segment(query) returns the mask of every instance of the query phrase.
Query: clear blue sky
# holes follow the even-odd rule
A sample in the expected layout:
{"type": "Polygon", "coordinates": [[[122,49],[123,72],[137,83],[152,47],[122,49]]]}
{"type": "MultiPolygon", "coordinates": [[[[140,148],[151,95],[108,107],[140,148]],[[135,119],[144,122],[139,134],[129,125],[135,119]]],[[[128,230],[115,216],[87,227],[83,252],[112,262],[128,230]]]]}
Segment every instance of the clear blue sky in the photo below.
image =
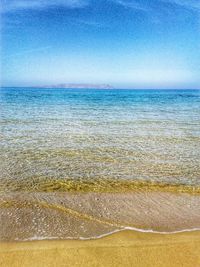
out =
{"type": "Polygon", "coordinates": [[[108,83],[117,88],[200,88],[200,0],[194,0],[71,0],[3,0],[3,6],[0,12],[2,23],[1,31],[2,55],[2,86],[27,86],[63,83],[108,83]]]}

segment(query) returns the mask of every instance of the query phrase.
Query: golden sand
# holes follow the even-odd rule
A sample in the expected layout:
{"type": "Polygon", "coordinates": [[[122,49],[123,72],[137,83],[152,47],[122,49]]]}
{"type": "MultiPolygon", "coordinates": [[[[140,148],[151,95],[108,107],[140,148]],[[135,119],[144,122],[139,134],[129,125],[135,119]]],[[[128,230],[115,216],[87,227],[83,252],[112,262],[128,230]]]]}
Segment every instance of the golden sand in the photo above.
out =
{"type": "Polygon", "coordinates": [[[200,232],[188,232],[176,234],[170,234],[166,235],[162,234],[158,234],[144,233],[132,231],[123,231],[105,237],[100,239],[83,241],[79,240],[51,241],[40,241],[0,243],[0,267],[41,267],[52,266],[59,267],[63,266],[68,267],[83,266],[100,266],[105,267],[109,266],[152,267],[200,267],[200,232]]]}

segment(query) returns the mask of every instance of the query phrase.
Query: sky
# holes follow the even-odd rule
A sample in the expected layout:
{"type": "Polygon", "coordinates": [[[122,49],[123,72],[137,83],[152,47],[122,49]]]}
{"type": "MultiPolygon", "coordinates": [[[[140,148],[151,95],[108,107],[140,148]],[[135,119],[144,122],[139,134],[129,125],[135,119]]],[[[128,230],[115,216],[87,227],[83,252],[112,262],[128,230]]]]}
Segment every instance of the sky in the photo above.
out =
{"type": "Polygon", "coordinates": [[[78,83],[109,84],[116,88],[133,88],[137,89],[148,88],[161,88],[165,89],[174,88],[192,89],[200,88],[200,0],[194,0],[58,0],[2,0],[2,5],[0,10],[1,22],[0,32],[1,36],[1,86],[38,86],[65,83],[78,83]]]}

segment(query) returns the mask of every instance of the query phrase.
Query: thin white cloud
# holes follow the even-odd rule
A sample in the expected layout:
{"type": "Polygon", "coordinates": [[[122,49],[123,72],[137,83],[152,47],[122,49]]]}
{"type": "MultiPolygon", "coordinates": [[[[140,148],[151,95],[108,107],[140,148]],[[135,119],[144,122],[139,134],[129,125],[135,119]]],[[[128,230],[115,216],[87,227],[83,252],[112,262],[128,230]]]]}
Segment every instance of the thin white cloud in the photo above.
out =
{"type": "Polygon", "coordinates": [[[109,26],[105,24],[101,22],[102,23],[92,20],[87,19],[83,19],[73,18],[75,19],[71,19],[70,22],[72,24],[76,25],[80,25],[92,27],[98,28],[107,27],[109,26]]]}
{"type": "Polygon", "coordinates": [[[114,3],[120,5],[125,8],[129,8],[137,10],[145,11],[149,10],[144,3],[145,2],[134,0],[113,0],[114,3]]]}
{"type": "Polygon", "coordinates": [[[15,58],[19,56],[21,56],[27,54],[34,54],[40,52],[44,52],[50,49],[52,47],[50,46],[45,46],[43,47],[38,47],[36,48],[23,50],[23,51],[18,53],[12,54],[6,57],[7,58],[15,58]]]}
{"type": "Polygon", "coordinates": [[[174,5],[190,10],[196,11],[200,11],[200,0],[154,0],[150,1],[132,0],[110,0],[114,3],[120,5],[125,8],[129,8],[137,10],[146,11],[148,12],[156,8],[154,7],[157,6],[159,7],[159,4],[170,4],[174,5]]]}
{"type": "Polygon", "coordinates": [[[87,6],[89,0],[3,0],[2,3],[2,9],[1,7],[2,12],[10,12],[20,10],[40,9],[60,7],[71,8],[81,8],[87,6]]]}
{"type": "Polygon", "coordinates": [[[198,0],[161,0],[162,2],[167,3],[174,4],[184,8],[194,10],[199,10],[200,12],[200,1],[198,0]]]}
{"type": "MultiPolygon", "coordinates": [[[[69,8],[81,8],[87,6],[91,0],[1,0],[1,11],[6,12],[14,11],[19,10],[41,9],[50,8],[60,7],[69,8]]],[[[149,1],[135,0],[108,0],[110,1],[125,8],[129,8],[142,11],[149,11],[155,8],[155,4],[159,6],[160,3],[163,3],[176,5],[183,8],[195,11],[200,11],[200,0],[153,0],[149,1]]],[[[95,6],[95,1],[93,3],[95,6]]]]}

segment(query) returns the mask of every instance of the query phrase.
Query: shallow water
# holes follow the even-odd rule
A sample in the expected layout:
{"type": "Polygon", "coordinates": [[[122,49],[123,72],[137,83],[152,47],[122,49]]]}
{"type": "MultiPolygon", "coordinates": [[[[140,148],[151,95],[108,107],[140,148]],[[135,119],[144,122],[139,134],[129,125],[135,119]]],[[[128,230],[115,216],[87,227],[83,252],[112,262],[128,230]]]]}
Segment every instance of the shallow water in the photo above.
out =
{"type": "MultiPolygon", "coordinates": [[[[29,214],[30,222],[38,212],[27,197],[33,194],[41,213],[45,212],[44,219],[50,217],[52,212],[50,203],[52,199],[46,192],[52,192],[54,202],[58,201],[62,192],[68,198],[68,192],[72,192],[76,195],[80,192],[97,192],[101,198],[103,192],[108,192],[108,199],[114,193],[137,194],[138,189],[145,197],[147,193],[166,191],[195,193],[195,203],[198,203],[200,182],[200,90],[110,90],[56,89],[26,88],[2,88],[0,92],[0,106],[1,110],[0,119],[1,134],[0,149],[0,215],[3,222],[9,221],[19,230],[13,231],[13,239],[22,239],[37,237],[42,237],[42,228],[37,226],[39,230],[30,231],[23,229],[24,222],[17,226],[17,222],[23,222],[24,214],[29,214]],[[42,196],[48,204],[49,209],[40,206],[42,196]],[[6,196],[11,198],[9,206],[5,203],[6,196]],[[18,192],[21,196],[20,203],[16,204],[19,199],[18,192]]],[[[58,229],[53,232],[48,230],[44,238],[51,238],[82,237],[81,218],[64,213],[57,212],[55,216],[58,229]],[[77,226],[75,235],[70,227],[64,227],[67,219],[69,224],[77,226]],[[70,215],[74,219],[69,221],[70,215]]],[[[136,222],[136,218],[128,213],[122,226],[130,225],[127,221],[131,218],[131,225],[137,228],[170,230],[198,227],[198,223],[193,211],[189,209],[190,213],[195,223],[186,223],[182,225],[180,220],[172,226],[172,221],[166,221],[168,226],[162,227],[158,220],[156,225],[151,225],[150,221],[145,217],[146,222],[145,226],[136,222]]],[[[85,237],[94,237],[121,228],[109,225],[104,225],[96,220],[87,229],[92,230],[85,237]]],[[[129,210],[128,206],[142,219],[148,207],[140,205],[135,209],[133,196],[128,198],[122,209],[129,210]]],[[[191,197],[184,201],[184,196],[180,205],[191,206],[191,197]]],[[[155,205],[166,202],[166,198],[154,198],[155,205]]],[[[108,203],[104,200],[101,205],[102,209],[108,209],[108,203]]],[[[116,218],[110,218],[113,225],[116,220],[120,220],[120,212],[116,218]]],[[[2,239],[12,239],[5,236],[6,230],[0,234],[2,239]]],[[[168,207],[174,212],[173,207],[168,200],[168,207]]],[[[92,214],[96,218],[96,205],[92,214]]],[[[196,216],[200,216],[200,211],[196,209],[196,216]]],[[[112,203],[120,203],[117,199],[112,203]]],[[[158,215],[160,210],[155,209],[158,215]]]]}
{"type": "Polygon", "coordinates": [[[24,179],[29,181],[51,179],[81,179],[85,180],[102,179],[121,179],[142,180],[191,185],[200,185],[200,90],[172,90],[168,91],[156,90],[107,90],[43,89],[9,88],[1,90],[0,98],[1,110],[0,120],[1,128],[1,150],[0,155],[1,167],[0,180],[12,179],[17,183],[24,179]]]}

